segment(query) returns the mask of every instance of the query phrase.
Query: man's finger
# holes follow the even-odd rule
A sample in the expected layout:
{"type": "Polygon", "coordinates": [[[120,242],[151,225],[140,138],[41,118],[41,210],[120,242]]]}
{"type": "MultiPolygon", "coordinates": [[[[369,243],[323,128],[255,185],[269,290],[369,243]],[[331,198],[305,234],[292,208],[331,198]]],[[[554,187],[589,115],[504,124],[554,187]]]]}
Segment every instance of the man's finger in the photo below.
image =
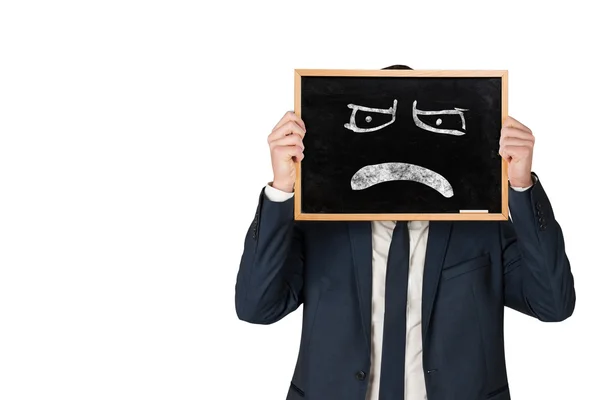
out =
{"type": "Polygon", "coordinates": [[[281,138],[291,134],[296,134],[300,136],[300,138],[304,138],[304,136],[306,131],[294,121],[289,121],[284,124],[272,132],[268,137],[268,141],[269,143],[273,141],[281,138]]]}
{"type": "Polygon", "coordinates": [[[506,127],[511,127],[519,129],[532,133],[531,129],[530,129],[526,126],[512,117],[508,116],[505,120],[502,126],[503,128],[506,127]]]}
{"type": "Polygon", "coordinates": [[[503,137],[500,141],[500,147],[512,146],[516,146],[533,147],[533,142],[532,140],[517,138],[519,137],[503,137]]]}
{"type": "Polygon", "coordinates": [[[526,146],[505,146],[500,149],[500,155],[509,162],[512,158],[519,159],[523,159],[529,156],[531,153],[526,146]]]}
{"type": "Polygon", "coordinates": [[[298,135],[288,135],[270,142],[269,144],[271,149],[272,149],[279,146],[289,146],[293,145],[301,147],[303,150],[304,146],[301,137],[298,135]]]}
{"type": "Polygon", "coordinates": [[[304,123],[300,117],[292,111],[288,111],[276,125],[273,129],[272,131],[276,130],[288,122],[293,121],[295,122],[305,130],[306,130],[306,127],[304,123]]]}
{"type": "Polygon", "coordinates": [[[273,151],[276,156],[281,157],[286,160],[288,160],[294,157],[297,158],[303,158],[303,150],[301,147],[294,145],[288,146],[279,146],[274,148],[273,151]]]}
{"type": "Polygon", "coordinates": [[[501,139],[505,137],[514,137],[527,140],[534,141],[535,141],[535,139],[534,135],[530,132],[525,131],[521,129],[510,127],[504,127],[501,131],[501,139]]]}

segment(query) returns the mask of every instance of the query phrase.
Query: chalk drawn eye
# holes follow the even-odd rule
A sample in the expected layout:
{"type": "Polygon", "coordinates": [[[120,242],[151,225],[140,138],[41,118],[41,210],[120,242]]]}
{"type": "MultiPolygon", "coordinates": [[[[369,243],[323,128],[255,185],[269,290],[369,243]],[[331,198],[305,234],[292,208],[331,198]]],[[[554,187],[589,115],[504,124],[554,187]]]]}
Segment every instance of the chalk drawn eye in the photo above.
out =
{"type": "Polygon", "coordinates": [[[355,132],[362,133],[377,131],[393,123],[394,123],[396,116],[397,100],[393,100],[393,106],[387,109],[372,108],[353,104],[348,104],[348,108],[353,109],[349,123],[344,124],[344,127],[355,132]],[[391,121],[377,125],[377,122],[372,120],[378,120],[385,115],[391,115],[391,121]],[[357,126],[357,112],[366,113],[364,117],[358,118],[362,127],[357,126]]]}
{"type": "Polygon", "coordinates": [[[463,111],[468,111],[468,109],[455,108],[452,110],[430,111],[425,111],[417,109],[417,103],[416,99],[413,103],[413,109],[412,111],[413,119],[417,127],[431,132],[445,134],[460,136],[466,134],[466,124],[463,111]],[[433,117],[439,117],[436,119],[431,121],[438,127],[435,127],[424,121],[418,116],[423,116],[427,119],[433,117]],[[460,117],[460,119],[462,131],[458,129],[457,117],[460,117]]]}

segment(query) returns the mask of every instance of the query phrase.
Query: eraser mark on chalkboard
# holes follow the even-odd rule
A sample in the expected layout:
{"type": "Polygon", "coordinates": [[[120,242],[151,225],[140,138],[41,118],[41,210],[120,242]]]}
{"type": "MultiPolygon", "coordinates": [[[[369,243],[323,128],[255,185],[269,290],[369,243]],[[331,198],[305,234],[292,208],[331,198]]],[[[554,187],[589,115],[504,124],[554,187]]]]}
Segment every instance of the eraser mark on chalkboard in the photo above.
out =
{"type": "Polygon", "coordinates": [[[459,210],[460,213],[487,213],[490,211],[486,210],[459,210]]]}

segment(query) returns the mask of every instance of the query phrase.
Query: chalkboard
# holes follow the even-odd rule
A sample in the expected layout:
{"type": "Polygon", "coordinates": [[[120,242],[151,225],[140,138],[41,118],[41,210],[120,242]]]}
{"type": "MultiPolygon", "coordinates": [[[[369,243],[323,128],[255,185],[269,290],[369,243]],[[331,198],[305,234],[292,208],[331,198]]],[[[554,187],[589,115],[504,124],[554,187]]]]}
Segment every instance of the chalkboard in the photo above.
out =
{"type": "Polygon", "coordinates": [[[295,205],[295,219],[303,220],[506,220],[508,216],[508,190],[507,165],[498,152],[502,121],[507,115],[507,71],[331,70],[306,70],[295,70],[295,111],[306,124],[304,159],[297,166],[295,205]]]}

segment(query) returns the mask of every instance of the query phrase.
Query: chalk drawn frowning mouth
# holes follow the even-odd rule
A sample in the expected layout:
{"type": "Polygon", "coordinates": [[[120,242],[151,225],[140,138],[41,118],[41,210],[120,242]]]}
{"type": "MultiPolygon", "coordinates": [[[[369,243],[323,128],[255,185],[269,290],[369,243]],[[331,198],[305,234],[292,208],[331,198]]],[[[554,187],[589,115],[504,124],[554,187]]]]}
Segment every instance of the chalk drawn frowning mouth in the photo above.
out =
{"type": "Polygon", "coordinates": [[[451,185],[443,176],[427,168],[412,164],[399,162],[392,162],[365,166],[358,170],[353,176],[351,180],[351,186],[353,190],[362,190],[383,182],[397,181],[401,180],[417,182],[428,186],[434,189],[447,198],[452,197],[454,193],[451,185]]]}
{"type": "MultiPolygon", "coordinates": [[[[383,182],[398,181],[414,181],[428,186],[437,191],[446,198],[451,198],[454,194],[453,188],[446,178],[434,171],[418,165],[400,162],[390,162],[364,166],[355,173],[351,179],[351,190],[363,190],[383,182]]],[[[464,113],[468,109],[456,108],[451,110],[427,111],[417,109],[417,101],[414,100],[412,110],[412,115],[415,125],[424,130],[435,133],[448,135],[461,136],[466,133],[466,125],[464,113]],[[456,115],[460,117],[462,130],[443,127],[446,117],[456,115]],[[439,116],[435,122],[436,128],[422,120],[419,116],[439,116]]],[[[373,108],[350,103],[347,107],[353,110],[349,123],[344,124],[345,128],[358,133],[368,133],[377,131],[394,123],[396,119],[397,103],[395,98],[392,107],[387,109],[373,108]],[[392,116],[390,121],[374,126],[369,126],[376,114],[392,116]],[[368,113],[364,119],[367,127],[359,127],[356,122],[358,111],[368,113]]]]}

